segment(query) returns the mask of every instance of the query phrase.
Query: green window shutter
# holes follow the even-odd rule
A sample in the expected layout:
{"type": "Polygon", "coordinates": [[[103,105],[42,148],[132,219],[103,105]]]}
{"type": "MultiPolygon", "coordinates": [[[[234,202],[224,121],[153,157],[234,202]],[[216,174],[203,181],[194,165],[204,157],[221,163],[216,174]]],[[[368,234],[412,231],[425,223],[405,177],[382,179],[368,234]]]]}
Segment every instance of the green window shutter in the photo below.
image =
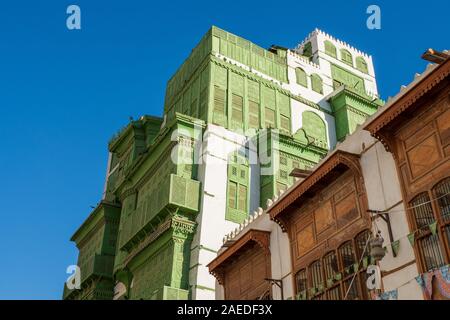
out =
{"type": "Polygon", "coordinates": [[[237,175],[238,169],[237,171],[237,166],[233,165],[231,167],[231,178],[233,179],[237,179],[237,175]]]}
{"type": "Polygon", "coordinates": [[[280,114],[281,129],[286,131],[290,133],[290,119],[288,117],[281,115],[280,114]]]}
{"type": "Polygon", "coordinates": [[[232,94],[232,116],[231,114],[232,128],[235,129],[242,129],[243,127],[243,99],[240,95],[232,94]]]}
{"type": "Polygon", "coordinates": [[[258,129],[260,127],[259,110],[259,104],[256,102],[250,100],[249,103],[249,127],[252,128],[258,129]]]}
{"type": "Polygon", "coordinates": [[[247,186],[241,185],[239,185],[238,204],[238,210],[241,211],[246,212],[247,210],[247,186]]]}
{"type": "Polygon", "coordinates": [[[265,108],[265,127],[268,128],[275,128],[275,111],[270,108],[266,107],[265,108]]]}
{"type": "Polygon", "coordinates": [[[353,62],[351,53],[348,51],[344,49],[341,49],[340,54],[341,52],[341,60],[345,63],[351,66],[353,66],[353,62]]]}
{"type": "Polygon", "coordinates": [[[368,73],[368,68],[367,63],[364,58],[361,57],[357,57],[356,60],[356,68],[361,71],[365,73],[368,73]]]}
{"type": "Polygon", "coordinates": [[[239,180],[240,178],[241,182],[246,183],[247,175],[247,173],[245,169],[241,169],[240,171],[240,175],[239,180]]]}
{"type": "Polygon", "coordinates": [[[297,84],[301,85],[305,87],[307,87],[307,76],[306,72],[302,69],[301,68],[297,68],[295,69],[296,75],[296,80],[297,84]]]}
{"type": "Polygon", "coordinates": [[[226,120],[226,90],[223,89],[217,86],[214,86],[214,97],[213,122],[216,124],[220,125],[225,126],[226,120]]]}
{"type": "Polygon", "coordinates": [[[325,53],[335,58],[337,57],[337,53],[336,48],[333,44],[333,43],[327,40],[324,43],[325,49],[325,53]]]}
{"type": "Polygon", "coordinates": [[[228,188],[228,207],[231,208],[235,209],[236,207],[236,200],[237,184],[234,182],[229,181],[228,188]]]}
{"type": "Polygon", "coordinates": [[[240,224],[248,215],[249,168],[247,159],[244,157],[237,154],[230,155],[230,162],[228,166],[228,191],[226,219],[240,224]]]}
{"type": "Polygon", "coordinates": [[[311,75],[312,90],[321,94],[323,94],[323,86],[322,79],[316,74],[315,74],[311,75]]]}

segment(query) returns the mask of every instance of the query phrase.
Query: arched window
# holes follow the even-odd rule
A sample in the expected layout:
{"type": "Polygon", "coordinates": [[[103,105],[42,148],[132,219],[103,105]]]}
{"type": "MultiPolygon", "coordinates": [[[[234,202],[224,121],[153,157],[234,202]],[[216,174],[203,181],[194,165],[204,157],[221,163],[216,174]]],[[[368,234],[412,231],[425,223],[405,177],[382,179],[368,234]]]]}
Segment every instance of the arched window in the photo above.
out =
{"type": "Polygon", "coordinates": [[[333,43],[327,40],[324,43],[325,49],[325,53],[335,58],[337,57],[337,52],[336,48],[333,43]]]}
{"type": "Polygon", "coordinates": [[[325,282],[324,284],[322,265],[320,260],[317,260],[310,265],[309,270],[310,274],[311,284],[312,285],[310,294],[311,294],[312,299],[317,300],[322,300],[324,296],[325,282]]]}
{"type": "Polygon", "coordinates": [[[341,296],[339,283],[335,283],[336,277],[339,271],[339,267],[338,262],[335,251],[332,251],[324,256],[323,260],[325,275],[326,285],[328,290],[327,295],[327,300],[340,300],[341,296]]]}
{"type": "MultiPolygon", "coordinates": [[[[434,187],[433,192],[435,198],[438,199],[437,201],[439,212],[440,227],[439,230],[442,237],[447,243],[447,248],[450,248],[450,177],[445,179],[434,187]]],[[[448,251],[446,255],[449,255],[448,251]]]]}
{"type": "Polygon", "coordinates": [[[359,300],[361,296],[358,283],[356,281],[352,281],[354,270],[355,262],[356,264],[355,251],[351,241],[348,241],[341,246],[338,250],[343,270],[343,281],[344,285],[343,287],[344,291],[347,295],[347,300],[359,300]]]}
{"type": "Polygon", "coordinates": [[[369,260],[371,260],[370,253],[370,245],[368,242],[371,236],[371,232],[368,230],[366,230],[357,235],[355,239],[356,251],[358,260],[358,264],[361,260],[361,264],[358,267],[359,271],[361,271],[360,276],[360,281],[361,287],[365,293],[366,298],[370,298],[370,293],[367,287],[366,283],[369,276],[365,271],[369,264],[374,264],[369,260]]]}
{"type": "Polygon", "coordinates": [[[316,74],[312,74],[311,77],[311,84],[312,90],[321,94],[323,94],[323,85],[322,80],[320,76],[316,74]]]}
{"type": "Polygon", "coordinates": [[[370,295],[366,285],[367,277],[367,265],[372,264],[369,260],[369,251],[366,245],[368,240],[371,236],[370,230],[364,230],[354,238],[341,244],[338,248],[327,253],[321,258],[314,261],[306,268],[304,268],[297,272],[295,276],[296,283],[297,299],[343,300],[345,296],[347,300],[351,300],[370,299],[370,295]]]}
{"type": "Polygon", "coordinates": [[[351,53],[347,50],[345,49],[341,49],[340,52],[341,56],[341,60],[345,63],[351,66],[353,66],[353,62],[351,53]]]}
{"type": "Polygon", "coordinates": [[[297,273],[295,277],[296,282],[297,298],[299,300],[306,300],[308,296],[307,288],[308,290],[307,277],[306,271],[307,270],[303,269],[298,272],[297,273]]]}
{"type": "Polygon", "coordinates": [[[445,264],[440,245],[438,235],[437,233],[433,235],[428,227],[428,226],[436,221],[428,193],[424,192],[415,197],[410,203],[410,207],[412,207],[415,225],[417,229],[417,243],[419,251],[424,267],[427,271],[441,266],[445,264]]]}
{"type": "Polygon", "coordinates": [[[297,68],[295,69],[296,75],[296,80],[297,84],[301,85],[305,87],[307,87],[307,76],[306,72],[302,69],[301,68],[297,68]]]}
{"type": "Polygon", "coordinates": [[[314,140],[313,144],[320,147],[325,148],[328,146],[327,141],[326,130],[325,123],[319,115],[314,112],[310,111],[304,111],[302,114],[302,127],[306,134],[308,138],[312,138],[314,140]]]}
{"type": "Polygon", "coordinates": [[[368,73],[368,68],[367,63],[363,57],[357,57],[356,60],[356,68],[362,72],[367,73],[368,73]]]}
{"type": "Polygon", "coordinates": [[[450,178],[446,178],[446,179],[439,183],[434,187],[434,193],[438,201],[440,212],[440,216],[444,223],[449,222],[450,220],[450,178]]]}

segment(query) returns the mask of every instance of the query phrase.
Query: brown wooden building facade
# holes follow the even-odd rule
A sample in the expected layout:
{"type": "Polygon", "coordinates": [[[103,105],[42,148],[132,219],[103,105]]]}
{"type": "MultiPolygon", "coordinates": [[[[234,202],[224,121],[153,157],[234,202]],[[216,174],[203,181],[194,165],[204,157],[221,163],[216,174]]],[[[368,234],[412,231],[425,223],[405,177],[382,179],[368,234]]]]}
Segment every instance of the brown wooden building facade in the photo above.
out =
{"type": "Polygon", "coordinates": [[[386,150],[392,153],[395,161],[403,195],[407,209],[408,222],[411,230],[416,230],[415,252],[418,262],[420,272],[426,272],[450,263],[450,87],[450,58],[437,66],[415,85],[409,88],[407,92],[370,122],[365,128],[385,145],[386,150]],[[437,231],[434,236],[428,226],[437,221],[437,231]]]}
{"type": "Polygon", "coordinates": [[[271,286],[267,279],[271,278],[271,267],[269,243],[270,239],[270,233],[266,231],[256,230],[252,229],[236,241],[229,245],[226,250],[208,265],[210,272],[215,276],[219,283],[224,286],[224,298],[227,300],[254,300],[271,299],[272,294],[271,290],[271,286]]]}

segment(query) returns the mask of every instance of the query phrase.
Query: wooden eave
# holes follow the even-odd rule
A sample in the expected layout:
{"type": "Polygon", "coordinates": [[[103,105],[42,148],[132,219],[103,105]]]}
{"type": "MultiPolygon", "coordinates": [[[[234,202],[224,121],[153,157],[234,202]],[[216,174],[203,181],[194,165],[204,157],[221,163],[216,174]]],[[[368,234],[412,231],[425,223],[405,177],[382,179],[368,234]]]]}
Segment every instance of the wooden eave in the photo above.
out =
{"type": "MultiPolygon", "coordinates": [[[[398,98],[398,99],[388,106],[380,113],[375,116],[364,128],[366,130],[370,132],[372,136],[379,138],[380,133],[395,124],[396,120],[401,120],[402,116],[406,118],[408,114],[413,111],[412,108],[419,99],[441,83],[443,81],[450,75],[450,58],[447,58],[446,61],[436,66],[435,69],[427,74],[398,98]]],[[[389,150],[389,149],[385,143],[385,147],[389,150]]]]}
{"type": "Polygon", "coordinates": [[[223,278],[224,276],[223,271],[225,267],[237,259],[241,253],[242,253],[248,248],[256,243],[258,245],[268,254],[270,253],[269,244],[270,246],[270,232],[261,230],[251,229],[247,232],[232,244],[224,251],[220,254],[212,261],[207,265],[211,274],[214,275],[220,284],[223,284],[223,278]]]}
{"type": "Polygon", "coordinates": [[[331,155],[303,180],[287,192],[270,207],[266,211],[274,221],[279,224],[283,231],[286,231],[286,227],[280,220],[286,213],[289,206],[303,199],[308,199],[314,196],[319,191],[329,185],[329,182],[340,176],[349,169],[361,176],[361,171],[359,163],[359,155],[339,150],[337,150],[331,155]]]}

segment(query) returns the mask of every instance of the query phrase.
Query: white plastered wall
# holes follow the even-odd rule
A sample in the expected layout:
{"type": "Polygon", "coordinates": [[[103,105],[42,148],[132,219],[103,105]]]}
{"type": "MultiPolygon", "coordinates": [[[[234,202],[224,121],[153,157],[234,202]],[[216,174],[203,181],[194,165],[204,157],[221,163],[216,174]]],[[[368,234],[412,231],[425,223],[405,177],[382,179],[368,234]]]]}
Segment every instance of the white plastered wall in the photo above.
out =
{"type": "MultiPolygon", "coordinates": [[[[256,150],[253,145],[248,143],[248,138],[244,136],[230,131],[222,127],[210,124],[205,131],[202,158],[203,163],[199,165],[198,179],[202,184],[202,190],[200,211],[197,217],[197,229],[191,246],[190,279],[192,299],[215,299],[215,278],[210,273],[206,265],[216,257],[216,253],[222,245],[223,236],[235,229],[239,225],[225,219],[227,186],[227,167],[229,155],[236,151],[243,152],[252,159],[256,159],[256,150]]],[[[259,207],[259,188],[260,170],[259,165],[251,163],[249,167],[250,183],[249,205],[251,213],[259,207]]]]}

